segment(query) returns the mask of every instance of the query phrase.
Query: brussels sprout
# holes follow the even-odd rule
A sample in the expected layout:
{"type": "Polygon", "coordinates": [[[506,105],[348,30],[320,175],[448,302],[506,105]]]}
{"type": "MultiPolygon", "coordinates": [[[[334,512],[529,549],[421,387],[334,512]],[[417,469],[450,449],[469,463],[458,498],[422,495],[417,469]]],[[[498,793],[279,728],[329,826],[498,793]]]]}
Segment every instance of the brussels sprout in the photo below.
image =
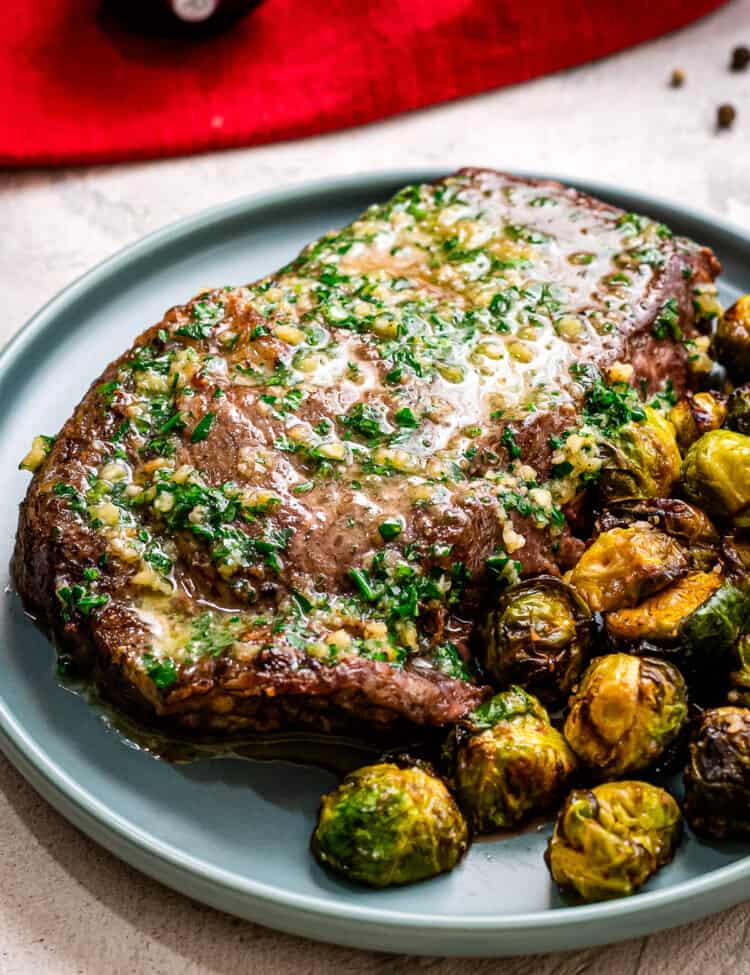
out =
{"type": "Polygon", "coordinates": [[[684,775],[685,795],[684,806],[686,818],[693,829],[718,839],[746,836],[750,833],[750,709],[726,706],[712,709],[705,712],[690,746],[688,763],[684,775]]]}
{"type": "Polygon", "coordinates": [[[645,407],[646,420],[642,422],[631,421],[617,431],[610,443],[614,455],[604,464],[598,484],[599,493],[605,498],[614,499],[635,497],[648,498],[667,495],[680,477],[681,456],[678,448],[674,429],[670,422],[650,408],[645,407]]]}
{"type": "Polygon", "coordinates": [[[538,576],[511,587],[500,596],[497,606],[490,611],[480,635],[481,641],[480,655],[487,672],[502,687],[514,681],[537,694],[542,700],[555,701],[569,693],[584,667],[596,628],[587,605],[571,586],[552,576],[538,576]]]}
{"type": "Polygon", "coordinates": [[[750,437],[729,430],[715,430],[705,434],[690,447],[683,461],[682,474],[683,489],[688,498],[717,516],[733,518],[738,525],[750,503],[750,437]]]}
{"type": "Polygon", "coordinates": [[[688,559],[682,548],[673,538],[643,522],[637,522],[626,528],[615,528],[600,534],[583,554],[568,579],[592,610],[603,612],[635,605],[644,597],[667,586],[688,571],[688,559]]]}
{"type": "Polygon", "coordinates": [[[750,383],[738,387],[730,394],[727,404],[727,415],[725,425],[730,430],[750,436],[750,383]]]}
{"type": "Polygon", "coordinates": [[[699,509],[682,500],[674,498],[656,498],[652,499],[630,499],[612,503],[605,508],[597,520],[594,534],[620,527],[626,527],[637,521],[645,522],[673,537],[683,545],[691,565],[695,568],[709,569],[716,563],[721,539],[718,532],[705,514],[699,509]]]}
{"type": "Polygon", "coordinates": [[[564,729],[564,735],[577,757],[603,777],[620,776],[645,768],[656,760],[676,737],[687,716],[687,697],[684,679],[677,668],[663,660],[618,653],[598,658],[589,666],[578,689],[571,699],[569,712],[564,729]]]}
{"type": "Polygon", "coordinates": [[[634,608],[627,608],[606,614],[606,631],[614,644],[641,653],[671,652],[689,657],[700,657],[704,654],[710,660],[714,660],[732,646],[737,634],[735,622],[739,623],[746,614],[746,602],[736,588],[728,584],[721,598],[712,598],[722,588],[723,580],[717,573],[694,572],[669,587],[650,597],[634,608]],[[711,604],[706,611],[701,609],[711,598],[711,604]]]}
{"type": "Polygon", "coordinates": [[[402,768],[394,764],[384,763],[362,768],[348,775],[337,788],[323,797],[318,823],[311,840],[312,852],[321,864],[355,881],[375,887],[412,883],[451,870],[468,849],[468,832],[466,823],[453,798],[441,780],[419,768],[402,768]]]}
{"type": "Polygon", "coordinates": [[[664,790],[648,783],[635,781],[621,781],[602,784],[591,790],[576,790],[571,793],[559,814],[544,857],[553,879],[564,891],[574,891],[588,902],[633,894],[660,868],[671,860],[681,837],[682,825],[680,810],[674,799],[664,790]]]}
{"type": "Polygon", "coordinates": [[[709,392],[689,393],[672,408],[669,414],[669,419],[675,430],[679,448],[683,451],[687,450],[700,436],[709,431],[720,428],[723,424],[727,415],[727,406],[717,394],[709,392]]]}
{"type": "Polygon", "coordinates": [[[476,730],[458,739],[455,757],[454,784],[459,802],[474,830],[479,833],[516,826],[530,815],[553,806],[563,792],[576,765],[575,759],[563,736],[551,725],[548,715],[537,699],[515,686],[486,703],[469,720],[476,730]]]}
{"type": "Polygon", "coordinates": [[[734,379],[740,381],[750,378],[750,295],[745,295],[737,300],[725,313],[719,321],[714,338],[714,343],[718,359],[734,379]]]}

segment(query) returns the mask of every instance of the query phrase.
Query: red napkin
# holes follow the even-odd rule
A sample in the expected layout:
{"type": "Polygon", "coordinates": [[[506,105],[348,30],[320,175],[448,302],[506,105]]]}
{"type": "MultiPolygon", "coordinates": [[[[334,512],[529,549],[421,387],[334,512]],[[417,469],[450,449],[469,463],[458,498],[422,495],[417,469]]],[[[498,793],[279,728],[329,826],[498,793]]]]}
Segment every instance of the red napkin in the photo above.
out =
{"type": "MultiPolygon", "coordinates": [[[[14,165],[90,163],[170,155],[289,139],[360,124],[396,113],[520,81],[608,54],[683,25],[721,5],[721,0],[495,0],[268,0],[227,32],[208,40],[188,42],[102,30],[97,18],[98,0],[8,0],[0,5],[0,115],[0,163],[14,165]]],[[[623,88],[623,98],[635,96],[623,88]]]]}

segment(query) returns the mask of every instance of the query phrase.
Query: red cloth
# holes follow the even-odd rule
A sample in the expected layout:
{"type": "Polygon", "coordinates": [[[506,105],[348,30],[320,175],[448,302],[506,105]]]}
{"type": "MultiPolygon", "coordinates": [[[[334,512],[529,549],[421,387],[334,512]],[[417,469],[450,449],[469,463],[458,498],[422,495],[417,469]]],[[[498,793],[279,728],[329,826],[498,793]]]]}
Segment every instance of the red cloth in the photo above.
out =
{"type": "MultiPolygon", "coordinates": [[[[103,31],[97,22],[98,0],[6,0],[0,4],[0,164],[15,165],[90,163],[172,155],[294,138],[360,124],[403,111],[505,85],[602,56],[676,28],[720,6],[725,0],[362,0],[268,0],[228,32],[206,41],[189,42],[103,31]]],[[[623,78],[623,98],[638,97],[636,93],[623,78]]]]}

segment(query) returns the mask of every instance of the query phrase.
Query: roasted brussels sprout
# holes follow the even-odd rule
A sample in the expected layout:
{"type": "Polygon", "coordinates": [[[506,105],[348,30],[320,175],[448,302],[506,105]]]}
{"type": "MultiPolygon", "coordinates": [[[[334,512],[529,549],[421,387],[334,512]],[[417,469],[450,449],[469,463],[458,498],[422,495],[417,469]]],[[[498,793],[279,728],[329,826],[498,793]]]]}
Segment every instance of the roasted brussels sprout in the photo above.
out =
{"type": "Polygon", "coordinates": [[[745,295],[737,300],[724,314],[719,321],[714,338],[714,344],[718,359],[736,381],[741,381],[750,378],[750,295],[745,295]]]}
{"type": "Polygon", "coordinates": [[[646,418],[643,422],[632,421],[619,429],[610,443],[613,455],[605,464],[599,479],[598,488],[602,497],[610,500],[635,497],[642,498],[656,497],[668,494],[680,475],[681,458],[672,424],[651,408],[645,407],[646,418]]]}
{"type": "Polygon", "coordinates": [[[750,624],[750,594],[717,573],[694,572],[636,606],[608,614],[606,618],[607,633],[615,645],[625,645],[632,653],[671,653],[695,670],[727,662],[740,633],[750,624]]]}
{"type": "Polygon", "coordinates": [[[664,790],[648,783],[635,781],[621,781],[602,784],[591,790],[576,790],[571,793],[559,814],[545,856],[552,878],[564,891],[573,891],[589,902],[632,894],[672,858],[681,836],[682,826],[680,810],[674,799],[664,790]]]}
{"type": "Polygon", "coordinates": [[[480,635],[481,642],[480,655],[487,673],[502,687],[514,681],[549,702],[559,700],[568,695],[584,668],[596,628],[588,606],[572,587],[552,576],[539,576],[510,587],[500,596],[497,606],[490,611],[480,635]]]}
{"type": "Polygon", "coordinates": [[[321,864],[355,881],[375,887],[408,884],[451,870],[468,849],[468,832],[466,823],[453,798],[441,780],[419,768],[402,768],[394,764],[384,763],[362,768],[348,775],[337,788],[323,797],[318,823],[312,837],[312,852],[321,864]]]}
{"type": "Polygon", "coordinates": [[[686,819],[695,831],[719,839],[750,835],[750,709],[726,706],[712,709],[705,712],[690,746],[688,763],[684,775],[685,795],[684,806],[686,819]]]}
{"type": "Polygon", "coordinates": [[[617,528],[601,533],[584,553],[570,574],[570,581],[592,610],[602,612],[635,605],[644,597],[667,586],[688,571],[688,559],[682,548],[673,538],[643,522],[637,522],[626,528],[617,528]]]}
{"type": "Polygon", "coordinates": [[[709,392],[689,393],[672,408],[669,414],[669,419],[675,430],[678,446],[684,452],[701,436],[708,431],[720,428],[724,423],[727,413],[727,406],[717,394],[709,392]]]}
{"type": "Polygon", "coordinates": [[[610,504],[601,513],[595,525],[595,534],[621,527],[626,527],[638,521],[645,522],[673,537],[682,544],[693,568],[709,569],[716,563],[721,539],[713,524],[701,510],[680,499],[672,498],[655,498],[651,499],[628,499],[610,504]]]}
{"type": "Polygon", "coordinates": [[[474,729],[457,740],[454,776],[456,795],[474,830],[479,833],[516,826],[531,814],[547,809],[560,798],[576,765],[575,759],[563,736],[551,725],[548,715],[538,700],[515,686],[493,698],[472,716],[474,729]]]}
{"type": "Polygon", "coordinates": [[[736,524],[742,524],[747,517],[746,509],[750,506],[750,437],[730,430],[714,430],[705,434],[690,447],[684,459],[682,469],[682,487],[688,498],[714,515],[733,519],[736,524]]]}
{"type": "Polygon", "coordinates": [[[727,417],[724,425],[730,430],[750,436],[750,383],[735,388],[728,398],[727,407],[727,417]]]}
{"type": "Polygon", "coordinates": [[[676,737],[687,716],[687,699],[685,683],[679,670],[667,661],[618,653],[598,658],[589,666],[578,689],[571,699],[569,713],[565,723],[564,735],[577,757],[603,777],[620,776],[642,769],[653,763],[676,737]]]}

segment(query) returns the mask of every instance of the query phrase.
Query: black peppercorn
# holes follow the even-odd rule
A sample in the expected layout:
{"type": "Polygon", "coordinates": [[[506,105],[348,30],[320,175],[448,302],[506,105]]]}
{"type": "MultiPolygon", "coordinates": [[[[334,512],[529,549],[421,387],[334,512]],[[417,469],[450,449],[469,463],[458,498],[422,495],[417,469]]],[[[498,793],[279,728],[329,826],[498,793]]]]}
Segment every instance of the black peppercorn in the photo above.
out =
{"type": "Polygon", "coordinates": [[[671,72],[670,82],[670,86],[675,88],[682,87],[686,79],[686,72],[680,68],[676,68],[671,72]]]}
{"type": "Polygon", "coordinates": [[[721,104],[717,110],[717,127],[720,129],[730,129],[736,118],[736,109],[730,104],[721,104]]]}
{"type": "Polygon", "coordinates": [[[744,45],[740,45],[733,49],[730,65],[730,70],[735,71],[745,71],[750,63],[750,48],[744,45]]]}

